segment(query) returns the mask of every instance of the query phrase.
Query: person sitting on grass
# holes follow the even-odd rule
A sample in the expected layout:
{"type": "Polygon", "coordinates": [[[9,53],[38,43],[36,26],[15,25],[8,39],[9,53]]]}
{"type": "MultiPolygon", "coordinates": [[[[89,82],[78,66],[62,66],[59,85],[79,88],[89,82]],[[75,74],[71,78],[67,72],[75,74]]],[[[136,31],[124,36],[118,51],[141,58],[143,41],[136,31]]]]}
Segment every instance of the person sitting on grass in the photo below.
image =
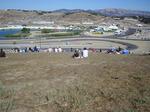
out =
{"type": "Polygon", "coordinates": [[[59,54],[60,53],[62,52],[62,48],[60,46],[58,49],[59,54]]]}
{"type": "Polygon", "coordinates": [[[82,56],[83,58],[87,58],[88,56],[88,52],[87,48],[84,48],[82,52],[82,56]]]}
{"type": "Polygon", "coordinates": [[[108,52],[106,53],[111,54],[115,54],[116,52],[116,48],[114,47],[112,47],[106,51],[108,52]]]}
{"type": "Polygon", "coordinates": [[[123,50],[119,45],[118,49],[115,50],[118,52],[119,52],[123,50]]]}
{"type": "Polygon", "coordinates": [[[53,50],[50,46],[50,48],[48,48],[48,52],[50,53],[54,51],[53,50]]]}
{"type": "Polygon", "coordinates": [[[27,47],[25,47],[24,52],[27,53],[28,51],[27,47]]]}
{"type": "Polygon", "coordinates": [[[99,51],[101,54],[102,50],[102,49],[100,49],[99,51]]]}
{"type": "Polygon", "coordinates": [[[54,48],[54,52],[57,53],[58,53],[58,48],[54,48]]]}
{"type": "Polygon", "coordinates": [[[34,50],[30,47],[29,46],[29,51],[32,52],[34,52],[34,50]]]}
{"type": "Polygon", "coordinates": [[[80,58],[79,51],[77,50],[76,49],[72,57],[75,58],[80,58]]]}
{"type": "Polygon", "coordinates": [[[39,51],[37,47],[36,45],[33,49],[34,52],[39,52],[39,51]]]}
{"type": "Polygon", "coordinates": [[[2,50],[4,49],[0,49],[0,57],[6,57],[6,53],[2,50]]]}

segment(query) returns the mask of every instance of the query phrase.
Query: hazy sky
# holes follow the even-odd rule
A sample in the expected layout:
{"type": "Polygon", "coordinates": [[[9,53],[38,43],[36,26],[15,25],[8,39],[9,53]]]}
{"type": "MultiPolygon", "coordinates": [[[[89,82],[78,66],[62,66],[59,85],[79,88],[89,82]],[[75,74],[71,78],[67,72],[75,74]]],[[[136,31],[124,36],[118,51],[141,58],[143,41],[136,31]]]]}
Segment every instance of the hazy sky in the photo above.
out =
{"type": "Polygon", "coordinates": [[[65,9],[95,9],[112,8],[121,8],[126,9],[139,10],[143,10],[150,11],[150,0],[0,0],[0,9],[22,9],[39,10],[48,10],[65,9]]]}

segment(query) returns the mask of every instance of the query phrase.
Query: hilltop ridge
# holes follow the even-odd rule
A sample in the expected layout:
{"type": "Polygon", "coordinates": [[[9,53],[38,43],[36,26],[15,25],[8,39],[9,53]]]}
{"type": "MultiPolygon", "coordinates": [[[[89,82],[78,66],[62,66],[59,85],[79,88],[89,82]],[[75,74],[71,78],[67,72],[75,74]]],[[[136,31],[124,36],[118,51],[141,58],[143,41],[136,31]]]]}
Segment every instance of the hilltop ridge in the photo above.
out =
{"type": "Polygon", "coordinates": [[[34,22],[45,21],[51,21],[57,24],[66,24],[64,25],[71,24],[80,24],[84,22],[91,22],[94,24],[102,23],[103,22],[114,21],[113,17],[125,18],[126,17],[131,17],[135,19],[142,20],[138,18],[150,18],[150,12],[146,11],[138,11],[122,9],[111,9],[111,8],[109,9],[90,10],[74,9],[62,9],[50,11],[32,10],[11,9],[4,10],[0,10],[0,24],[1,26],[15,24],[20,25],[25,24],[29,25],[33,25],[34,22]]]}

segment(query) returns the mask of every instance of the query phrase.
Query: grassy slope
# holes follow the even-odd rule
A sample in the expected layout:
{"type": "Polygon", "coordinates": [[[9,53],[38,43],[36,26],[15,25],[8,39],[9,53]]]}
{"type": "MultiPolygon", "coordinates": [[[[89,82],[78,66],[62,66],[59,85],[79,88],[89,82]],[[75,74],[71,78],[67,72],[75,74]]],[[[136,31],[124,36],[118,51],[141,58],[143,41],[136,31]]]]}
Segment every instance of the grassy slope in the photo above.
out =
{"type": "MultiPolygon", "coordinates": [[[[0,79],[1,83],[0,85],[4,87],[8,90],[12,90],[15,92],[11,92],[8,95],[3,93],[0,97],[1,104],[7,105],[5,106],[8,107],[8,103],[4,104],[4,100],[8,100],[10,103],[9,109],[15,112],[19,111],[24,112],[34,112],[38,111],[45,112],[106,112],[150,112],[150,74],[149,76],[150,68],[150,56],[134,56],[136,55],[128,56],[116,55],[94,54],[90,54],[90,57],[87,59],[82,59],[76,60],[71,58],[71,54],[49,54],[43,53],[37,54],[9,54],[7,58],[0,59],[0,79]]],[[[0,108],[2,112],[4,112],[5,108],[4,109],[0,108]]]]}

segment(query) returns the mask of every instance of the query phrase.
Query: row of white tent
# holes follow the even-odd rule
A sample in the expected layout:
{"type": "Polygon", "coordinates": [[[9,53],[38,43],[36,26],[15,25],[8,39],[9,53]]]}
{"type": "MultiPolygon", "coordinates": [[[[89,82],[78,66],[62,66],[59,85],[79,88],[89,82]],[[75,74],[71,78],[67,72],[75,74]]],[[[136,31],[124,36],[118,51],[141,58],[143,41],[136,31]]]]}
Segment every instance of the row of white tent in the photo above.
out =
{"type": "Polygon", "coordinates": [[[97,31],[105,31],[118,30],[119,28],[115,25],[112,25],[108,26],[99,26],[95,28],[90,30],[90,32],[97,31]]]}

